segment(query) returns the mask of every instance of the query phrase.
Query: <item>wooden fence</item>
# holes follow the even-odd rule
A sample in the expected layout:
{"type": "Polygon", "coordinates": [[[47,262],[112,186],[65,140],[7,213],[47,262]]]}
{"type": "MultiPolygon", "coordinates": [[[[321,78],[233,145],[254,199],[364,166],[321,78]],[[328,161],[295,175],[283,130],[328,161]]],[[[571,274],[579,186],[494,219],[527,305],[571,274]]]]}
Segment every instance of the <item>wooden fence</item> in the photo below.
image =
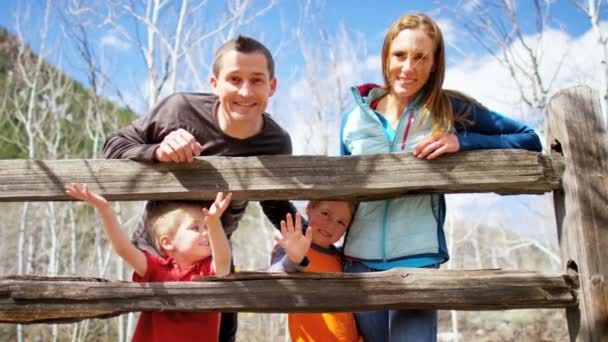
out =
{"type": "Polygon", "coordinates": [[[571,340],[592,341],[608,340],[608,196],[607,136],[596,93],[585,87],[576,87],[555,94],[545,112],[548,154],[509,150],[462,152],[432,161],[420,160],[408,154],[396,154],[342,157],[296,156],[273,156],[238,158],[202,157],[189,164],[146,164],[123,160],[0,160],[0,201],[71,201],[62,190],[67,182],[85,182],[111,200],[186,199],[213,199],[218,190],[231,191],[235,199],[352,199],[367,200],[398,197],[404,194],[494,192],[501,194],[515,194],[553,192],[563,267],[562,275],[523,271],[395,269],[391,271],[361,274],[294,274],[238,273],[223,277],[211,277],[199,282],[135,283],[92,278],[24,276],[0,277],[0,323],[65,322],[145,310],[280,312],[350,311],[395,308],[420,308],[474,310],[496,310],[526,308],[565,308],[571,340]]]}

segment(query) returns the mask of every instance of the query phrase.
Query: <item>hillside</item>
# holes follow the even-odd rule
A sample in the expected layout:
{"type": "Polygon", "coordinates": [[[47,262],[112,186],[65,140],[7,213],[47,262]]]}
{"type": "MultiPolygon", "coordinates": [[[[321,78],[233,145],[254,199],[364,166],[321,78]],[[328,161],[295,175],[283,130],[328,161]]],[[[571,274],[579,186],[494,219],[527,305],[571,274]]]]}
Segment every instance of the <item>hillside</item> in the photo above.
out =
{"type": "Polygon", "coordinates": [[[19,40],[4,28],[0,28],[0,128],[3,133],[0,139],[0,158],[6,159],[19,158],[51,159],[66,158],[89,158],[97,152],[107,133],[130,122],[136,115],[129,110],[119,107],[110,101],[100,97],[45,61],[40,61],[30,48],[21,44],[19,40]]]}

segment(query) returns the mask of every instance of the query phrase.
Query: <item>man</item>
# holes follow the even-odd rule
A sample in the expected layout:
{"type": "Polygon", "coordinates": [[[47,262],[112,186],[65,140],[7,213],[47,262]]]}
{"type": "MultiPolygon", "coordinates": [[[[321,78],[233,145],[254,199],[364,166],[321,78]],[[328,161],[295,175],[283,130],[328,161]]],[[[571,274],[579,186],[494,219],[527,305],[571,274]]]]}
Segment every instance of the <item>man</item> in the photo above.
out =
{"type": "MultiPolygon", "coordinates": [[[[272,55],[264,45],[249,37],[240,36],[222,45],[216,52],[210,81],[214,94],[180,93],[167,97],[148,114],[135,120],[128,126],[111,135],[104,144],[103,151],[106,158],[127,158],[139,161],[178,162],[192,162],[194,157],[199,155],[244,156],[292,154],[291,137],[265,111],[268,100],[274,93],[277,86],[272,55]]],[[[263,211],[277,228],[287,213],[295,214],[296,208],[288,201],[261,201],[263,211]]],[[[228,237],[234,231],[247,206],[247,201],[233,201],[221,219],[228,237]]],[[[219,341],[235,341],[237,321],[236,313],[222,313],[219,341]]],[[[141,223],[132,239],[138,248],[154,252],[154,247],[141,223]]],[[[148,202],[146,211],[156,202],[148,202]]]]}

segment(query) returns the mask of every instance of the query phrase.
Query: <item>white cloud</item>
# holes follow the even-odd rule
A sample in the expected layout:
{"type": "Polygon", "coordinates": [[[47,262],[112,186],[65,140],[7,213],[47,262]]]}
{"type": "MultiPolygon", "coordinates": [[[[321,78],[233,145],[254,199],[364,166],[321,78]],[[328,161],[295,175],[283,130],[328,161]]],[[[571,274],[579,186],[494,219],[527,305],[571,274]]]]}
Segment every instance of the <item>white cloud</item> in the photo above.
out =
{"type": "MultiPolygon", "coordinates": [[[[596,76],[599,63],[600,48],[595,42],[591,31],[579,37],[573,38],[563,31],[555,30],[546,30],[541,39],[537,36],[526,36],[526,42],[532,49],[536,49],[541,52],[539,72],[546,86],[550,89],[549,96],[561,89],[578,84],[585,84],[596,87],[599,80],[596,76]]],[[[482,56],[466,58],[451,64],[448,68],[444,87],[462,91],[472,96],[490,108],[518,119],[530,119],[529,114],[521,104],[519,89],[507,70],[491,55],[487,54],[482,56]]],[[[518,43],[513,46],[516,55],[523,59],[526,53],[524,47],[518,43]]],[[[531,87],[524,85],[524,91],[530,95],[531,87]]],[[[520,76],[522,71],[517,71],[520,76]]]]}
{"type": "Polygon", "coordinates": [[[114,49],[124,51],[129,49],[129,44],[123,40],[119,39],[115,35],[111,34],[107,34],[102,37],[100,42],[102,46],[108,46],[114,48],[114,49]]]}
{"type": "Polygon", "coordinates": [[[456,34],[457,32],[452,20],[445,18],[440,18],[436,20],[436,21],[443,35],[444,41],[446,48],[449,46],[458,50],[462,53],[459,49],[458,45],[456,42],[458,35],[456,34]]]}
{"type": "Polygon", "coordinates": [[[462,9],[466,11],[465,12],[469,13],[475,10],[476,7],[480,5],[481,1],[479,0],[468,0],[467,2],[466,0],[462,6],[462,9]]]}
{"type": "Polygon", "coordinates": [[[373,55],[367,57],[363,65],[364,65],[364,71],[371,72],[380,72],[382,67],[381,59],[380,55],[373,55]]]}

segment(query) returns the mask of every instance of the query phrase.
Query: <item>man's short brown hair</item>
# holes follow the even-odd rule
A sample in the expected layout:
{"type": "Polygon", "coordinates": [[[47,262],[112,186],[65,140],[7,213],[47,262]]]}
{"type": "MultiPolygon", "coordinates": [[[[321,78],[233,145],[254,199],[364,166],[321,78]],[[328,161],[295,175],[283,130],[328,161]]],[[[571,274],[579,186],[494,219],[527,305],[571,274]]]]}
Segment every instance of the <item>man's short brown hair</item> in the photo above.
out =
{"type": "Polygon", "coordinates": [[[259,53],[263,54],[266,60],[270,79],[274,78],[275,69],[273,57],[269,50],[260,42],[250,37],[238,35],[239,36],[225,43],[216,51],[213,64],[213,73],[215,77],[218,77],[222,66],[222,61],[225,54],[230,51],[234,50],[238,52],[246,54],[259,53]]]}

